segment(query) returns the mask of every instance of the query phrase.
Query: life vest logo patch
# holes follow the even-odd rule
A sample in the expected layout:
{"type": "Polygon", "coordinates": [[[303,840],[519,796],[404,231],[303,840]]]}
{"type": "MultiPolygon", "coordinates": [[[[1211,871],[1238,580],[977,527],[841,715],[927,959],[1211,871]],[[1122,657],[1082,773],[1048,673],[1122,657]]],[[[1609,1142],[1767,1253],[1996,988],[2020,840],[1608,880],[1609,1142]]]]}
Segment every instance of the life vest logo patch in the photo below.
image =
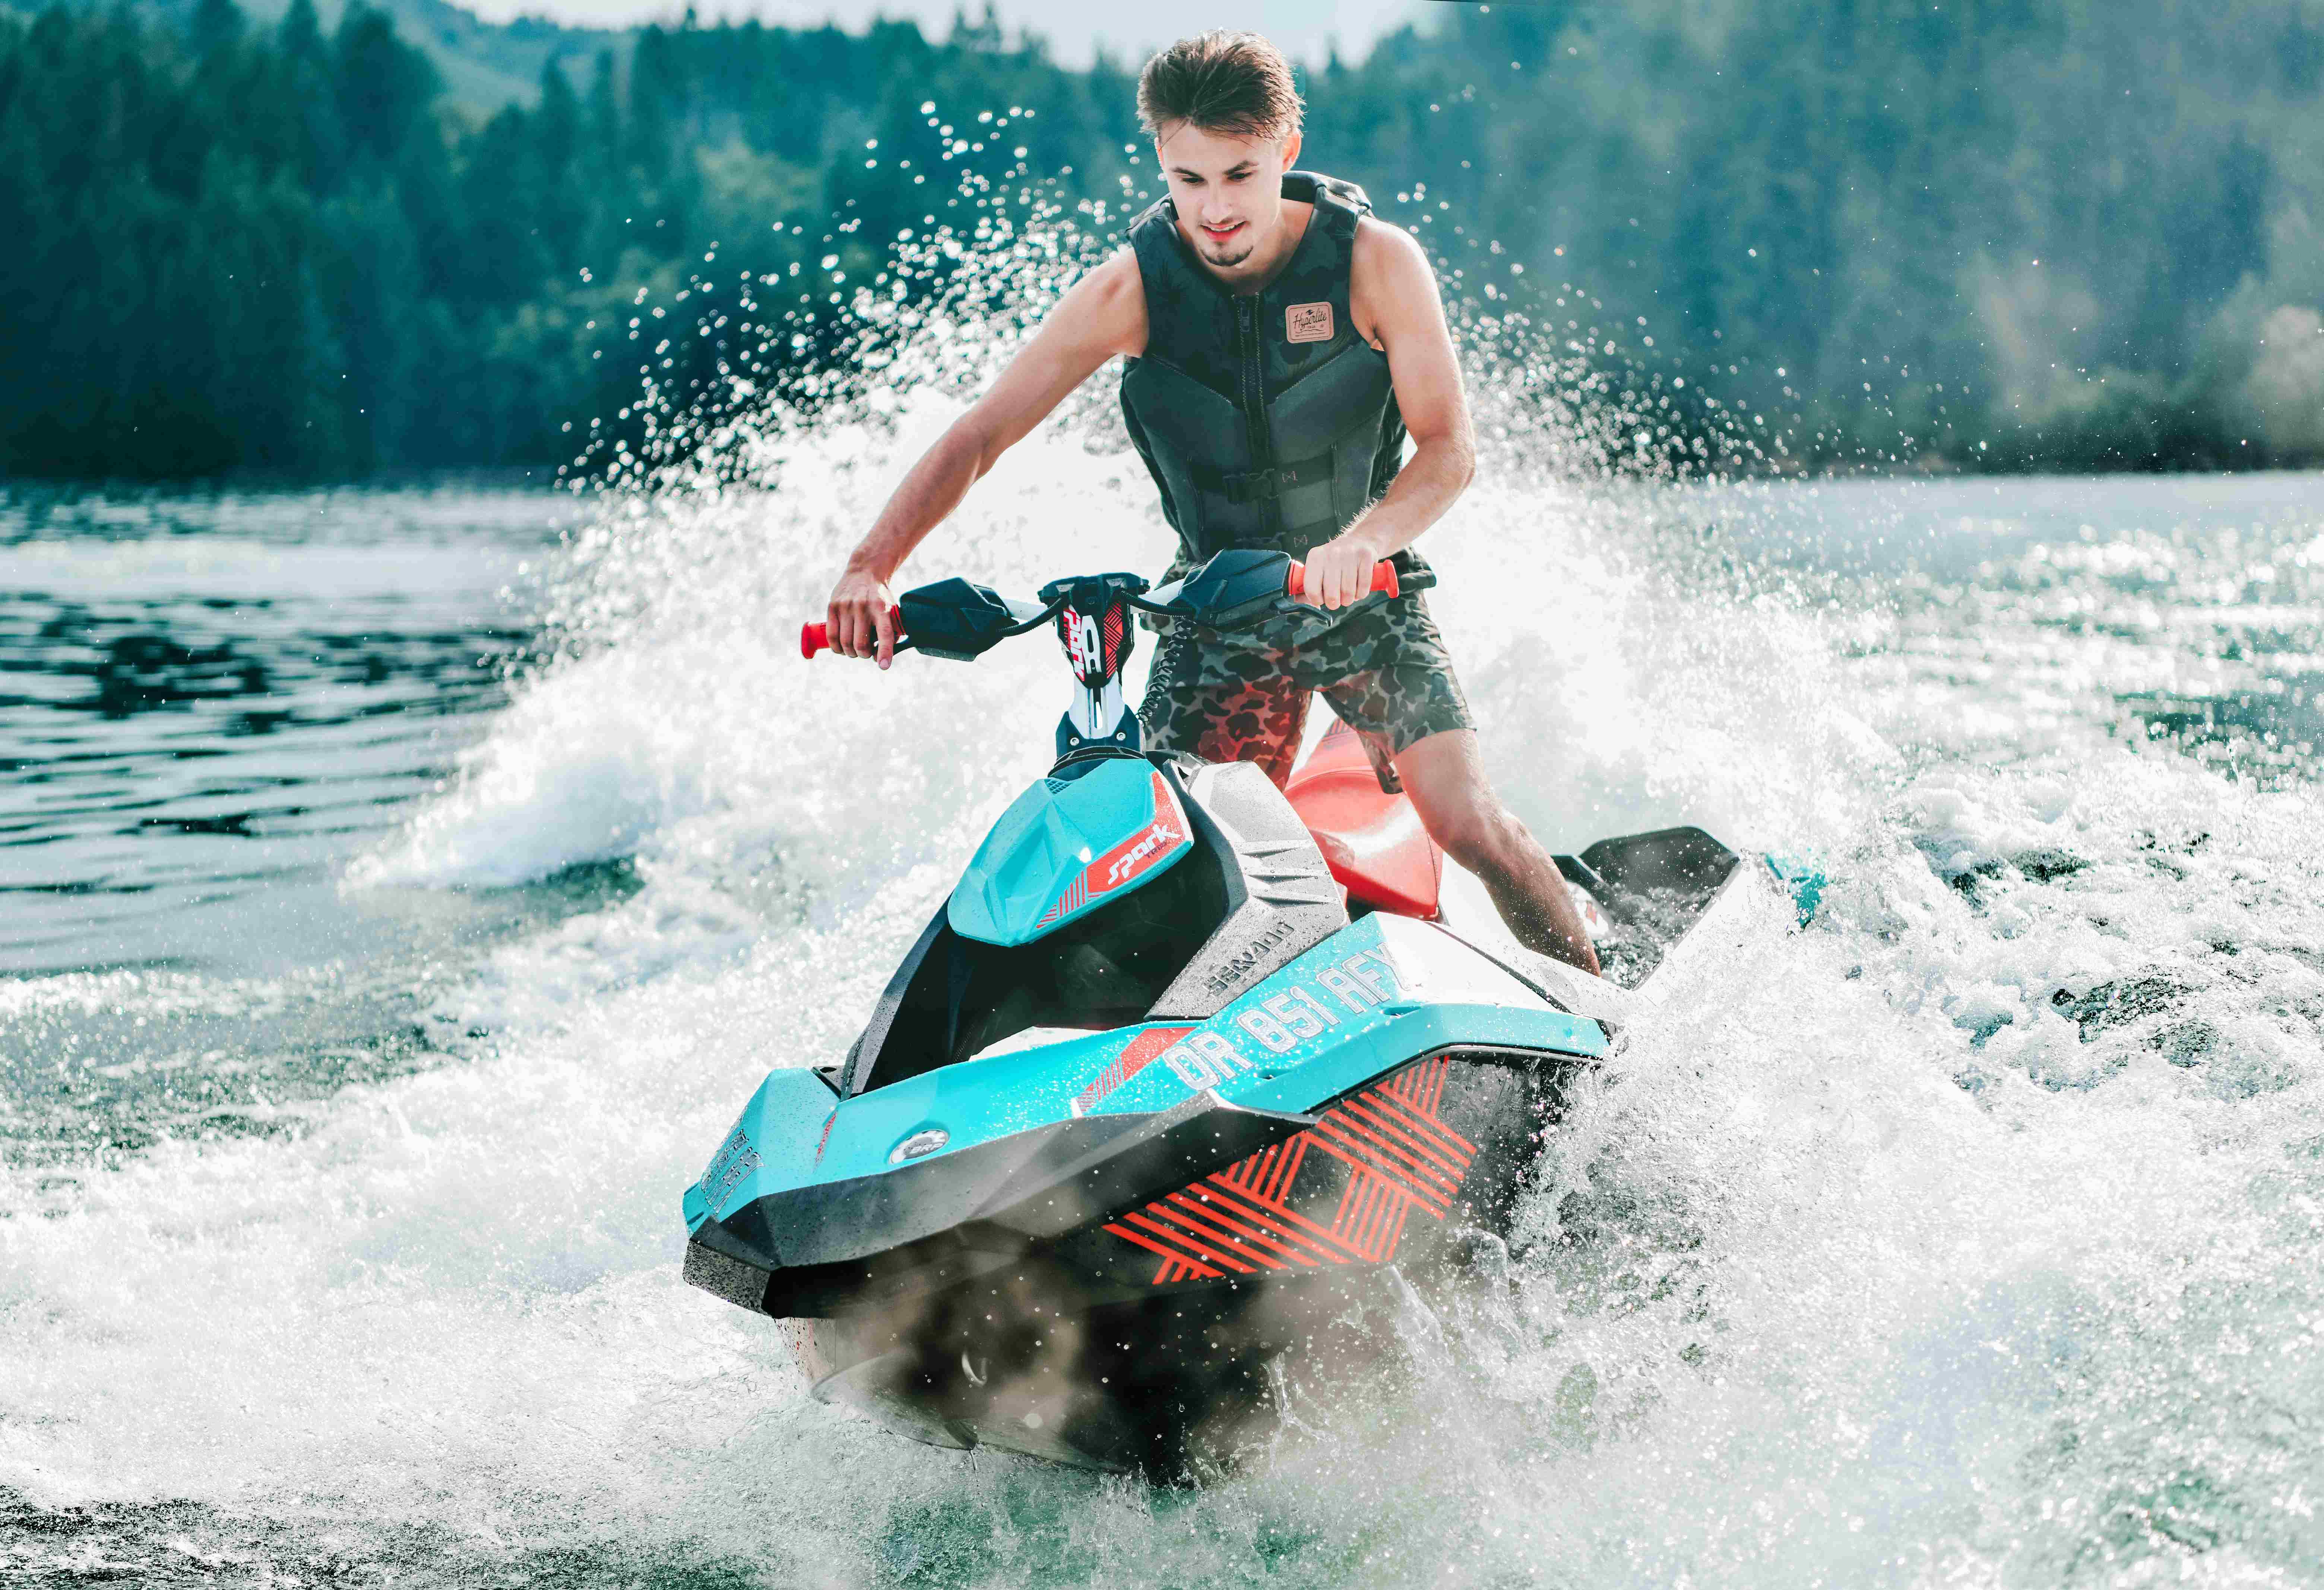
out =
{"type": "Polygon", "coordinates": [[[1333,314],[1330,301],[1290,305],[1286,310],[1286,339],[1293,344],[1331,341],[1333,335],[1333,314]]]}

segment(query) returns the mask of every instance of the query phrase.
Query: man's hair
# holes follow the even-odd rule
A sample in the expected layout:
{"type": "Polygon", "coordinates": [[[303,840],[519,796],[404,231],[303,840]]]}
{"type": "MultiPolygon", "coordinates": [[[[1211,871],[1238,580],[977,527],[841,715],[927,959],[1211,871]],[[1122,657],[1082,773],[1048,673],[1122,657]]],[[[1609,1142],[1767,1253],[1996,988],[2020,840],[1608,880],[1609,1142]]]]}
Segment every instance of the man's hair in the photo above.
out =
{"type": "Polygon", "coordinates": [[[1141,71],[1138,97],[1140,122],[1148,134],[1158,136],[1164,125],[1184,122],[1208,132],[1240,137],[1282,137],[1299,129],[1303,107],[1288,62],[1271,42],[1254,32],[1214,30],[1175,43],[1151,58],[1141,71]]]}

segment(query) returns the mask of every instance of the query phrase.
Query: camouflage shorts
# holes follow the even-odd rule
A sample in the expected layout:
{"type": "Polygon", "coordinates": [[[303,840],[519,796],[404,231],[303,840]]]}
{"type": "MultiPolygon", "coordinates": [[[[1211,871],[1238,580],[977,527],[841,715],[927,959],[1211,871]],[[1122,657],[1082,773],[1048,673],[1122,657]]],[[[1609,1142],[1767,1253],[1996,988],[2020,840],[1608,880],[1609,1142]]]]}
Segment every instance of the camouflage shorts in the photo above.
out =
{"type": "Polygon", "coordinates": [[[1342,721],[1359,733],[1386,786],[1394,788],[1388,760],[1432,734],[1475,726],[1443,638],[1417,592],[1345,619],[1305,645],[1287,650],[1225,643],[1183,631],[1162,635],[1139,715],[1150,750],[1191,753],[1212,762],[1257,762],[1278,785],[1286,781],[1299,750],[1310,697],[1320,692],[1342,721]]]}

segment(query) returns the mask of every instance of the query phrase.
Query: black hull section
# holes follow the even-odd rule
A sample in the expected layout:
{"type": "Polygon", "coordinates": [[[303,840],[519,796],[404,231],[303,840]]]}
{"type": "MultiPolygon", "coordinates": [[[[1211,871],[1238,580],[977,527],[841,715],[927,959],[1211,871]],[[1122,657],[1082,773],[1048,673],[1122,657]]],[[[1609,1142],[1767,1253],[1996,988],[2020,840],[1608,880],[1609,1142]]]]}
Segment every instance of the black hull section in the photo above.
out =
{"type": "Polygon", "coordinates": [[[1142,1200],[974,1277],[930,1290],[890,1293],[820,1318],[790,1320],[794,1344],[821,1397],[855,1407],[909,1437],[950,1447],[988,1445],[1074,1465],[1172,1480],[1199,1462],[1226,1462],[1276,1429],[1288,1388],[1317,1392],[1362,1374],[1396,1345],[1396,1322],[1417,1288],[1424,1296],[1458,1278],[1480,1239],[1503,1237],[1569,1073],[1561,1057],[1508,1050],[1455,1050],[1422,1058],[1317,1113],[1309,1128],[1200,1178],[1165,1182],[1142,1200]]]}
{"type": "Polygon", "coordinates": [[[779,1317],[833,1317],[892,1307],[1026,1262],[1045,1245],[1144,1200],[1154,1188],[1176,1188],[1300,1132],[1314,1118],[1239,1109],[1204,1093],[1166,1113],[1064,1120],[869,1178],[815,1185],[759,1199],[724,1218],[706,1221],[689,1245],[687,1280],[744,1307],[779,1317]]]}
{"type": "Polygon", "coordinates": [[[960,1449],[985,1445],[1068,1465],[1172,1482],[1201,1464],[1227,1465],[1278,1429],[1286,1397],[1363,1378],[1392,1347],[1406,1285],[1395,1266],[1337,1273],[1311,1272],[1199,1287],[1074,1313],[1036,1283],[959,1293],[921,1318],[798,1321],[795,1344],[821,1398],[855,1407],[896,1432],[929,1444],[960,1449]]]}

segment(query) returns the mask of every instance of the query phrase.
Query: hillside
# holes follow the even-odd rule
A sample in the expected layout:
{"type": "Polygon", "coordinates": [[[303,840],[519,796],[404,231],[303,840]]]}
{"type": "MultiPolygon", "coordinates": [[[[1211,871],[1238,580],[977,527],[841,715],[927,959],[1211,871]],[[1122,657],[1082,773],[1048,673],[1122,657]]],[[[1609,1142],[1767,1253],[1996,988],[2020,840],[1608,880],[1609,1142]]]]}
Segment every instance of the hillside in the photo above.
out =
{"type": "MultiPolygon", "coordinates": [[[[1355,179],[1430,246],[1464,312],[1528,324],[1534,370],[1565,383],[1608,380],[1656,411],[1629,437],[1630,466],[1681,468],[2241,467],[2324,456],[2324,0],[2244,0],[2227,12],[2186,1],[1645,0],[1621,8],[1546,0],[1522,7],[1450,6],[1434,36],[1405,32],[1308,74],[1308,164],[1355,179]]],[[[379,465],[569,459],[575,432],[641,443],[641,376],[713,392],[742,328],[694,333],[705,254],[754,275],[753,355],[767,381],[844,381],[862,349],[839,308],[804,292],[826,254],[861,282],[957,182],[1052,178],[1063,202],[1142,192],[1129,79],[1119,65],[1072,71],[986,25],[932,43],[916,28],[651,27],[621,36],[529,23],[493,28],[438,0],[329,17],[300,0],[272,20],[218,0],[148,0],[177,10],[57,11],[0,27],[0,224],[26,243],[0,264],[19,316],[0,343],[0,464],[16,473],[181,472],[253,464],[327,472],[379,465]],[[971,152],[937,127],[1011,105],[1028,112],[1009,140],[971,152]],[[641,367],[629,333],[650,299],[669,336],[641,367]]]]}
{"type": "MultiPolygon", "coordinates": [[[[392,18],[400,37],[421,51],[439,74],[447,103],[479,125],[508,103],[537,104],[542,69],[552,59],[565,61],[579,88],[582,72],[601,51],[610,51],[624,63],[634,42],[635,30],[604,30],[564,26],[540,16],[525,16],[505,24],[484,22],[471,11],[443,0],[361,0],[392,18]]],[[[133,10],[180,31],[190,24],[199,0],[134,0],[133,10]]],[[[290,0],[254,0],[244,9],[253,22],[268,26],[279,23],[290,0]]],[[[315,0],[320,25],[327,32],[337,29],[348,0],[315,0]]],[[[30,20],[45,7],[22,0],[0,5],[30,20]]]]}

